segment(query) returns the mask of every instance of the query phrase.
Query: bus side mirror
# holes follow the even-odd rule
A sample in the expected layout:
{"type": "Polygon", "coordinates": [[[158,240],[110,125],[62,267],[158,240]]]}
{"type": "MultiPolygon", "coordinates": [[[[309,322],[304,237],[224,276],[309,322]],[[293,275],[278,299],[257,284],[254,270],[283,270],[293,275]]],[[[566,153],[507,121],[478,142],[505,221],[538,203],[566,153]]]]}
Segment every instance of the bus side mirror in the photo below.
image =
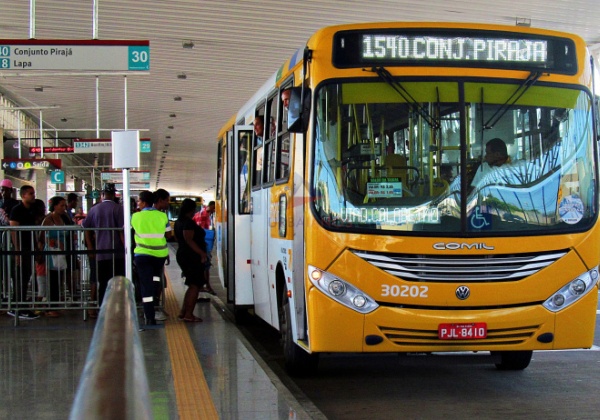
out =
{"type": "Polygon", "coordinates": [[[288,131],[294,133],[304,133],[308,127],[308,124],[310,116],[310,105],[311,91],[307,88],[304,89],[304,98],[302,98],[302,87],[294,87],[291,88],[288,111],[288,131]]]}

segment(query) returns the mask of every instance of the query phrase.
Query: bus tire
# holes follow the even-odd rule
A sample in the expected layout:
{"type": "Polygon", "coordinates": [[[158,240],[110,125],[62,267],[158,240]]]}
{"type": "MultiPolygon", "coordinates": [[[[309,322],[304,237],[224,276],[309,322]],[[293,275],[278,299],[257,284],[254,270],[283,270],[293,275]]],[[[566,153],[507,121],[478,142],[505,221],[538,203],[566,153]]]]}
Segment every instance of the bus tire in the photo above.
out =
{"type": "Polygon", "coordinates": [[[492,356],[500,357],[500,361],[495,363],[498,370],[523,370],[529,366],[532,356],[533,351],[501,351],[499,352],[492,352],[492,356]]]}
{"type": "Polygon", "coordinates": [[[293,376],[309,376],[317,372],[319,358],[317,354],[310,354],[297,345],[293,340],[291,316],[290,302],[286,299],[283,305],[282,312],[283,312],[281,330],[284,358],[286,371],[293,376]]]}

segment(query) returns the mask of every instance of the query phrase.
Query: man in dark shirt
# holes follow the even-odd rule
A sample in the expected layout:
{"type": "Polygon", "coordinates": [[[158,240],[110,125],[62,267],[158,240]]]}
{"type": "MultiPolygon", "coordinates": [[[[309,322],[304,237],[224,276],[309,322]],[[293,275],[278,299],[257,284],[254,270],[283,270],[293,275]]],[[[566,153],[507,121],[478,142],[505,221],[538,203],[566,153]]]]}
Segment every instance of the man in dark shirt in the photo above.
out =
{"type": "MultiPolygon", "coordinates": [[[[15,292],[16,300],[22,306],[26,300],[28,284],[32,273],[33,259],[32,250],[33,252],[36,242],[33,231],[12,231],[11,233],[14,250],[20,253],[15,256],[15,263],[16,269],[13,278],[13,285],[15,292]]],[[[32,186],[26,185],[21,187],[20,191],[21,203],[17,204],[12,210],[10,216],[10,226],[36,226],[37,210],[35,190],[32,186]]],[[[39,317],[32,312],[25,309],[25,311],[19,311],[19,319],[35,319],[39,317]]],[[[12,316],[16,315],[14,311],[9,311],[8,314],[12,316]]]]}
{"type": "Polygon", "coordinates": [[[69,193],[67,196],[67,211],[66,213],[69,218],[71,222],[70,224],[74,224],[74,220],[73,219],[79,200],[79,196],[75,193],[69,193]]]}
{"type": "Polygon", "coordinates": [[[0,224],[7,226],[9,225],[9,220],[12,209],[20,202],[12,197],[13,191],[13,186],[12,182],[8,179],[3,179],[0,184],[0,224]]]}
{"type": "MultiPolygon", "coordinates": [[[[99,252],[89,254],[90,264],[97,264],[98,302],[101,306],[108,282],[114,276],[125,275],[124,235],[122,230],[113,230],[95,230],[95,241],[93,237],[94,230],[85,230],[85,237],[88,250],[95,250],[99,252]]],[[[83,228],[123,228],[124,224],[123,207],[115,202],[116,190],[114,184],[106,184],[102,193],[102,201],[91,208],[82,223],[83,228]]]]}

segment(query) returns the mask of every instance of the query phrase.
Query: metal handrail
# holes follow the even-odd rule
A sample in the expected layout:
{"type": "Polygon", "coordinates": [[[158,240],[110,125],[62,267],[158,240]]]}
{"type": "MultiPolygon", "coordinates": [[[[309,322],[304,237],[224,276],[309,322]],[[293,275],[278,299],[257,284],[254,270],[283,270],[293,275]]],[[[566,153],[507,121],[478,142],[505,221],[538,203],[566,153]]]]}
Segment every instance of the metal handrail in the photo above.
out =
{"type": "Polygon", "coordinates": [[[84,321],[88,316],[87,310],[99,309],[98,302],[91,295],[95,278],[92,278],[94,260],[89,259],[91,254],[103,254],[115,258],[123,256],[123,251],[116,249],[117,235],[123,232],[123,228],[84,228],[80,226],[0,226],[0,293],[3,299],[0,303],[0,309],[15,313],[14,325],[19,326],[19,311],[46,311],[81,310],[84,321]],[[97,251],[88,249],[83,238],[87,231],[104,231],[113,232],[113,248],[97,251]],[[63,235],[73,246],[67,246],[63,251],[42,247],[39,238],[41,234],[49,235],[53,233],[63,235]],[[20,233],[30,246],[20,252],[15,249],[11,233],[20,233]],[[67,260],[66,270],[55,270],[53,258],[67,260]],[[22,271],[22,264],[16,264],[15,257],[20,257],[22,262],[27,261],[31,272],[22,271]],[[34,280],[23,280],[23,277],[35,273],[34,280]],[[21,293],[17,292],[18,288],[30,287],[31,296],[28,289],[21,293]]]}
{"type": "Polygon", "coordinates": [[[123,276],[116,276],[109,281],[84,368],[69,419],[153,419],[147,376],[140,339],[133,283],[123,276]]]}

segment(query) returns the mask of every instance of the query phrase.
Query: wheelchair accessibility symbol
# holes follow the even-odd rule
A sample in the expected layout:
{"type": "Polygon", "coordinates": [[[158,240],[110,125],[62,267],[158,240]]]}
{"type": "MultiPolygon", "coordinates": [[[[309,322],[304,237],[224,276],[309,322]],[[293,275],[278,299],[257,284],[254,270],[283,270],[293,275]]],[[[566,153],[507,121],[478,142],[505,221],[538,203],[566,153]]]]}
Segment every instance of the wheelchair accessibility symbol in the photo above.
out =
{"type": "Polygon", "coordinates": [[[487,214],[481,213],[481,209],[480,206],[476,206],[473,213],[469,218],[469,222],[472,228],[480,230],[483,230],[491,228],[491,215],[487,214]]]}

